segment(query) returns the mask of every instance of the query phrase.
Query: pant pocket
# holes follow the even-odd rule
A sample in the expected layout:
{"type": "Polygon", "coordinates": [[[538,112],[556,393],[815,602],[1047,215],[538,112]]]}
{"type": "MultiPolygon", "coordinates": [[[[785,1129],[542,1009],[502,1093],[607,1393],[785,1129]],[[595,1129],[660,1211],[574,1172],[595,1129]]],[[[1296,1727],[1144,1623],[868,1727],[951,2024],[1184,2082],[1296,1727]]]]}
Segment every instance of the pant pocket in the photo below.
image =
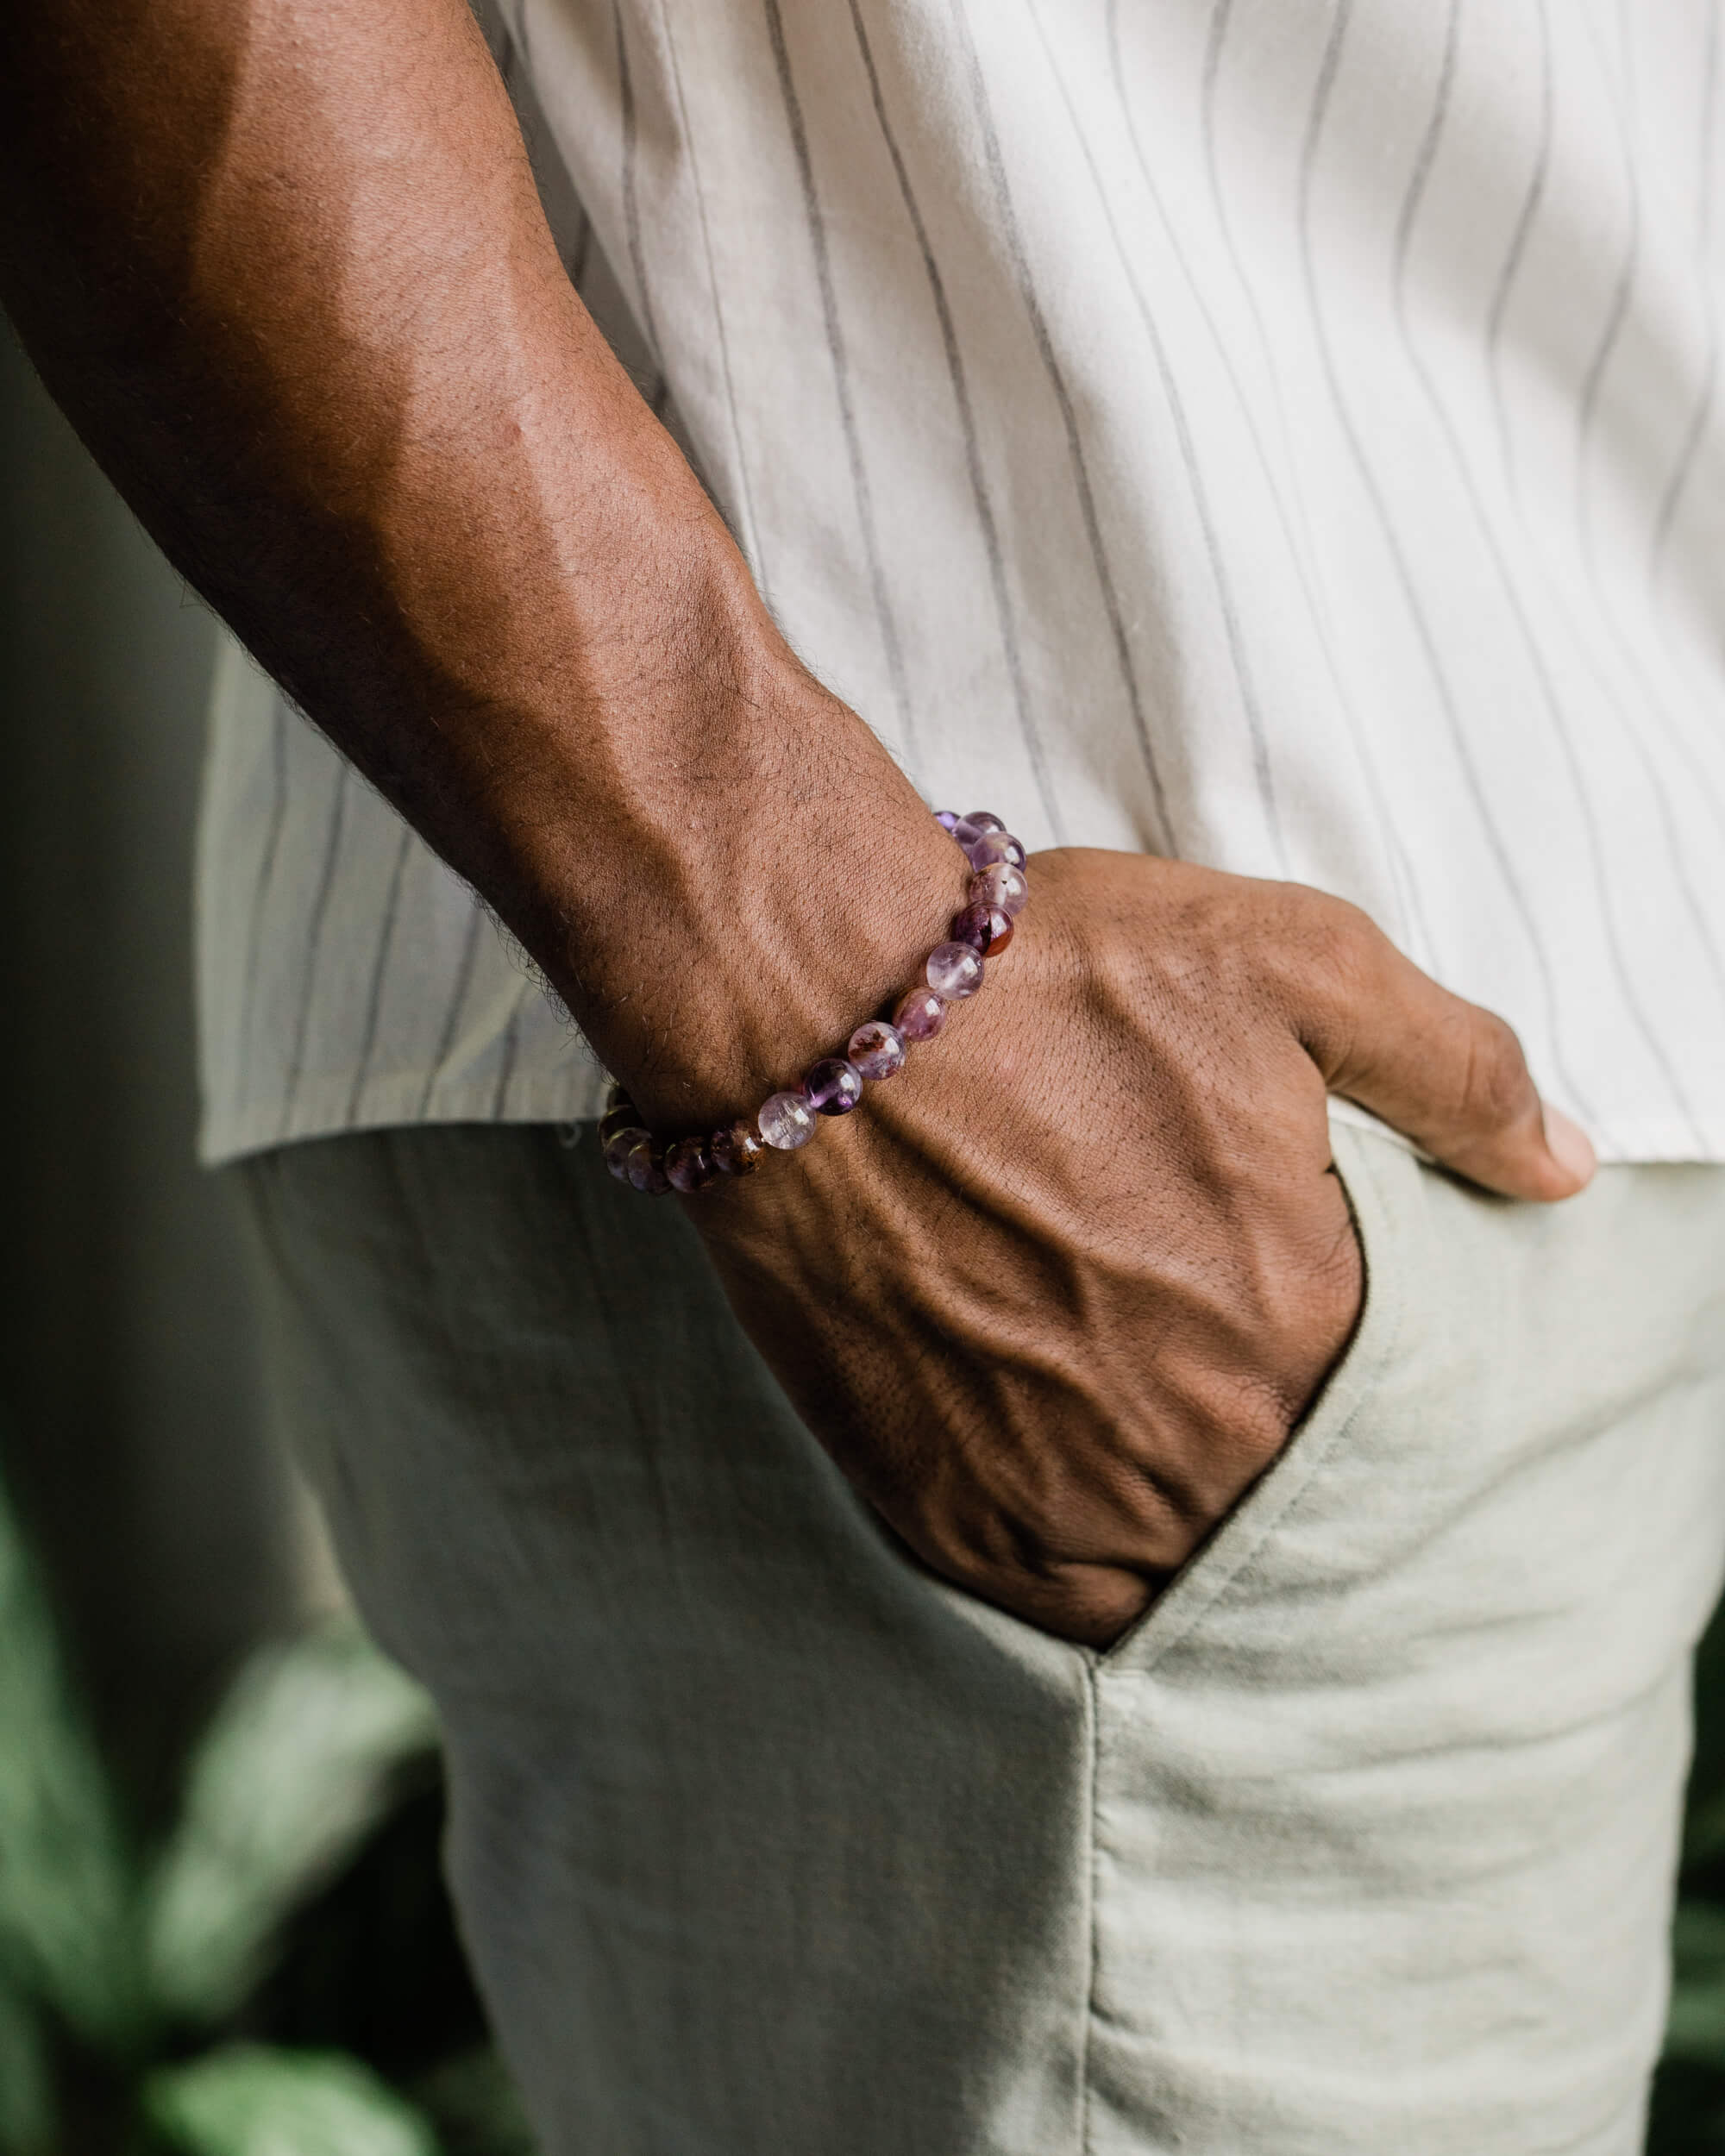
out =
{"type": "Polygon", "coordinates": [[[1364,1266],[1364,1296],[1360,1319],[1346,1351],[1275,1461],[1206,1539],[1166,1589],[1138,1621],[1097,1658],[1103,1667],[1146,1664],[1183,1633],[1274,1532],[1278,1520],[1359,1426],[1392,1358],[1402,1320],[1405,1268],[1400,1262],[1406,1195],[1420,1172],[1413,1156],[1393,1140],[1339,1121],[1332,1125],[1336,1164],[1359,1237],[1364,1266]]]}

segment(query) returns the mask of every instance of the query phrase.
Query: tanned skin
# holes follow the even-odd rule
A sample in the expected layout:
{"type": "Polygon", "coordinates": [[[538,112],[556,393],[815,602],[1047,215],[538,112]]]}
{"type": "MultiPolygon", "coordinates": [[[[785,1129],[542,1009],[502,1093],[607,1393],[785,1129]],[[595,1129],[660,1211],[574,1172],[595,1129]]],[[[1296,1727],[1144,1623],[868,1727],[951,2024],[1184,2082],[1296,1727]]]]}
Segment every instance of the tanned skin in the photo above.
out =
{"type": "MultiPolygon", "coordinates": [[[[573,294],[545,227],[507,97],[461,0],[0,0],[0,294],[47,385],[167,556],[322,728],[506,921],[645,1112],[669,1132],[750,1110],[914,977],[960,899],[963,862],[867,727],[807,673],[775,630],[722,523],[573,294]]],[[[1282,1448],[1356,1326],[1363,1264],[1328,1144],[1327,1093],[1363,1102],[1467,1178],[1521,1200],[1562,1200],[1592,1172],[1585,1138],[1540,1105],[1509,1029],[1431,983],[1354,908],[1314,893],[1132,855],[1064,849],[1033,861],[1034,904],[986,991],[900,1079],[808,1150],[687,1206],[739,1317],[812,1429],[862,1494],[932,1570],[1047,1631],[1096,1645],[1117,1637],[1282,1448]]]]}

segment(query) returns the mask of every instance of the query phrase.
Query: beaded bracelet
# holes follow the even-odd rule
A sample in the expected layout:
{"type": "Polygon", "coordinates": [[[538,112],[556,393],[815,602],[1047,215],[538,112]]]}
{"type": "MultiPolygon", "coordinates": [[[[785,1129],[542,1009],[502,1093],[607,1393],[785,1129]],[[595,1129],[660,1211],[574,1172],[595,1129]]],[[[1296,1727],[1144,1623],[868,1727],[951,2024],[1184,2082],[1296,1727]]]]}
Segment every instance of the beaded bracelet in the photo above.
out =
{"type": "Polygon", "coordinates": [[[932,950],[925,967],[925,985],[903,996],[888,1021],[871,1018],[853,1031],[844,1055],[823,1058],[812,1066],[798,1087],[773,1093],[753,1118],[743,1117],[705,1136],[685,1138],[666,1144],[650,1134],[623,1087],[612,1081],[599,1131],[606,1166],[613,1175],[647,1194],[701,1191],[721,1175],[743,1176],[761,1168],[770,1150],[792,1152],[809,1142],[818,1127],[816,1117],[847,1114],[860,1104],[864,1081],[881,1081],[899,1073],[911,1044],[932,1039],[942,1030],[949,1006],[974,995],[982,984],[985,961],[1005,950],[1028,898],[1025,849],[997,817],[982,811],[963,816],[943,810],[935,818],[958,844],[970,865],[964,906],[951,921],[949,937],[932,950]]]}

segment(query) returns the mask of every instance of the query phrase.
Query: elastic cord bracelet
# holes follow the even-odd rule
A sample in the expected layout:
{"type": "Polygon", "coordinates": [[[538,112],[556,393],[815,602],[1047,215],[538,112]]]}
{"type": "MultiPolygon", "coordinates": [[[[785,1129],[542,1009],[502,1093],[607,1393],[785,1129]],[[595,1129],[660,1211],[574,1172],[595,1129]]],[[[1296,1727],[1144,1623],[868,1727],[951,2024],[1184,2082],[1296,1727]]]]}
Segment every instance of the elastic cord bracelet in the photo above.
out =
{"type": "Polygon", "coordinates": [[[721,1177],[756,1173],[772,1150],[791,1152],[808,1143],[818,1128],[817,1118],[844,1115],[860,1105],[865,1081],[885,1081],[902,1069],[911,1044],[932,1039],[943,1029],[950,1006],[972,997],[982,985],[985,961],[1005,951],[1028,897],[1025,849],[992,813],[940,812],[935,820],[955,839],[970,865],[963,906],[925,962],[924,984],[900,998],[889,1021],[875,1018],[856,1027],[844,1053],[815,1062],[795,1087],[775,1092],[756,1112],[706,1134],[664,1142],[649,1131],[623,1087],[612,1081],[599,1131],[605,1163],[612,1175],[646,1194],[699,1192],[721,1177]]]}

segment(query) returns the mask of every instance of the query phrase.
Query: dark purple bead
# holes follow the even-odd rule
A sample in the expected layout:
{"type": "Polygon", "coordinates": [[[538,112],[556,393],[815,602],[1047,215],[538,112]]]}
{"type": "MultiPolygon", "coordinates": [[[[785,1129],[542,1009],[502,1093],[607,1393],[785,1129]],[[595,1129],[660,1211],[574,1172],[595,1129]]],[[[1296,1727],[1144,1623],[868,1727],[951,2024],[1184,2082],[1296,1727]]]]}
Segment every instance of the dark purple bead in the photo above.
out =
{"type": "Polygon", "coordinates": [[[663,1170],[672,1188],[686,1194],[703,1190],[715,1180],[717,1171],[706,1149],[706,1140],[697,1138],[687,1138],[676,1141],[666,1151],[663,1170]]]}
{"type": "Polygon", "coordinates": [[[603,1138],[603,1156],[609,1172],[618,1180],[629,1180],[629,1159],[636,1145],[649,1139],[649,1134],[639,1124],[624,1121],[620,1127],[612,1127],[608,1135],[603,1138]]]}
{"type": "Polygon", "coordinates": [[[997,955],[1011,942],[1013,930],[1013,918],[1000,908],[982,904],[972,904],[963,910],[951,922],[950,933],[952,940],[967,943],[985,959],[997,955]]]}
{"type": "Polygon", "coordinates": [[[643,1137],[630,1152],[627,1162],[627,1178],[632,1188],[646,1194],[666,1194],[671,1188],[665,1171],[662,1150],[656,1140],[643,1137]]]}
{"type": "Polygon", "coordinates": [[[802,1081],[802,1096],[816,1113],[829,1116],[843,1115],[852,1111],[862,1099],[862,1080],[847,1060],[829,1056],[812,1067],[802,1081]]]}

